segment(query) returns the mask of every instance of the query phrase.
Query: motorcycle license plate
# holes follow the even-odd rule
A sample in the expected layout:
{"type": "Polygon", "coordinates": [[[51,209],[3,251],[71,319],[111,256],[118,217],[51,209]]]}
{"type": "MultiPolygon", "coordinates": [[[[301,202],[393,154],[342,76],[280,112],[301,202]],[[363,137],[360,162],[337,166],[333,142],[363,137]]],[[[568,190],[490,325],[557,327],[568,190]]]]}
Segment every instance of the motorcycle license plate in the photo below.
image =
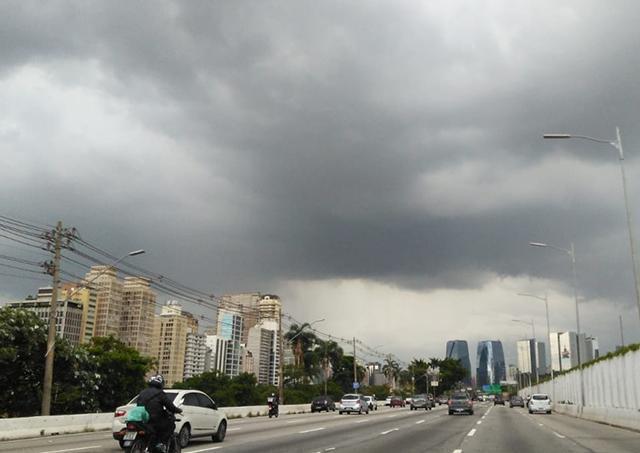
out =
{"type": "Polygon", "coordinates": [[[125,441],[135,440],[136,436],[137,436],[137,432],[133,431],[128,431],[125,435],[123,439],[125,441]]]}

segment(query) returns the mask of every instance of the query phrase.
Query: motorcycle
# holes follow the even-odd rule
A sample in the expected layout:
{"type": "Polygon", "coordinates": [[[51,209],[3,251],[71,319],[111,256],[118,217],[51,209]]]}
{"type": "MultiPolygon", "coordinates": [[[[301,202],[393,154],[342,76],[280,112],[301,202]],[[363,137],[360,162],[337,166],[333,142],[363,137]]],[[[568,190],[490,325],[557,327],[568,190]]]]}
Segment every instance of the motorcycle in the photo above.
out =
{"type": "MultiPolygon", "coordinates": [[[[153,431],[150,426],[142,422],[134,421],[128,421],[126,424],[126,432],[122,440],[122,447],[126,453],[155,453],[159,451],[155,448],[156,442],[153,431]]],[[[166,453],[181,453],[181,446],[174,431],[170,437],[167,445],[165,445],[166,449],[166,453]]]]}
{"type": "Polygon", "coordinates": [[[271,419],[274,415],[277,419],[279,410],[278,409],[278,403],[272,400],[268,400],[268,415],[271,419]]]}

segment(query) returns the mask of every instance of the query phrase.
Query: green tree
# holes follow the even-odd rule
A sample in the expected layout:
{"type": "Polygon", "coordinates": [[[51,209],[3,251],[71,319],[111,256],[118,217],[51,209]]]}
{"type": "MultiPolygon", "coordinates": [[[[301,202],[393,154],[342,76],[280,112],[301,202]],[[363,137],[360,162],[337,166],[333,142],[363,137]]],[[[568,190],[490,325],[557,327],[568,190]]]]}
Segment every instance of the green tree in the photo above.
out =
{"type": "Polygon", "coordinates": [[[439,368],[439,383],[438,392],[441,393],[449,391],[456,388],[459,388],[463,380],[467,375],[467,370],[458,359],[448,358],[442,359],[432,358],[430,361],[430,366],[439,368]]]}
{"type": "MultiPolygon", "coordinates": [[[[0,310],[0,392],[0,415],[13,417],[38,415],[41,407],[41,392],[47,341],[47,325],[32,312],[3,306],[0,310]]],[[[54,357],[54,369],[51,414],[91,412],[98,408],[95,397],[95,374],[92,360],[84,351],[74,348],[65,339],[56,339],[54,357]]]]}
{"type": "MultiPolygon", "coordinates": [[[[341,359],[339,366],[333,370],[333,376],[332,380],[338,384],[342,388],[343,392],[349,392],[353,391],[353,383],[354,379],[353,372],[353,356],[348,356],[344,355],[341,359]]],[[[356,365],[356,373],[358,382],[362,381],[366,372],[365,368],[359,365],[356,365]]]]}
{"type": "Polygon", "coordinates": [[[89,356],[94,363],[97,377],[97,402],[101,411],[112,411],[118,406],[123,404],[145,387],[145,376],[151,368],[153,360],[142,355],[136,350],[127,346],[112,336],[107,337],[94,337],[85,348],[89,356]]]}

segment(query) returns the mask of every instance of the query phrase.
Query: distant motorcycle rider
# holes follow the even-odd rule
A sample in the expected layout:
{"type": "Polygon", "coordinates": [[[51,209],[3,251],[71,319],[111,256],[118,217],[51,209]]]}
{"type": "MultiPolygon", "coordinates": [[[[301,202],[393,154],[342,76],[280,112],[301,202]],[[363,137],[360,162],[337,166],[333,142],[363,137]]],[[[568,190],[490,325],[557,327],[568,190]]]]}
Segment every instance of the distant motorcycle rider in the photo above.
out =
{"type": "Polygon", "coordinates": [[[144,406],[149,414],[149,424],[154,431],[157,444],[155,448],[158,451],[166,451],[166,446],[172,433],[175,431],[175,422],[169,414],[182,413],[182,409],[176,407],[163,390],[164,384],[164,378],[159,374],[151,377],[148,381],[148,387],[139,394],[137,401],[137,406],[144,406]]]}

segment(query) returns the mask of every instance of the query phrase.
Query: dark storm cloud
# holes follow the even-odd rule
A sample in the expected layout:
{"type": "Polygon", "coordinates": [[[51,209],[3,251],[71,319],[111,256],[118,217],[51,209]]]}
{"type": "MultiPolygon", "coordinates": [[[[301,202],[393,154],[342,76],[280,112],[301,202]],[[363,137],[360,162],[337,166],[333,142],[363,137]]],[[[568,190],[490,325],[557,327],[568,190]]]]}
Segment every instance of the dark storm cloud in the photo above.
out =
{"type": "MultiPolygon", "coordinates": [[[[122,251],[141,243],[155,252],[147,263],[202,287],[230,290],[255,289],[287,279],[367,278],[413,288],[480,287],[489,275],[533,275],[570,281],[563,257],[527,248],[528,240],[544,240],[564,246],[575,240],[580,255],[582,292],[627,301],[632,293],[619,184],[613,151],[579,142],[543,143],[541,132],[567,130],[612,138],[615,124],[624,128],[633,200],[640,200],[635,155],[640,143],[635,132],[640,93],[635,2],[534,2],[516,6],[509,2],[366,2],[127,2],[68,2],[55,5],[20,1],[1,5],[2,75],[6,80],[28,68],[41,68],[52,86],[98,93],[127,114],[116,133],[132,137],[128,144],[70,142],[68,161],[74,175],[51,163],[56,156],[34,149],[38,140],[15,139],[8,131],[2,148],[15,153],[18,146],[31,177],[3,187],[3,192],[21,193],[31,202],[25,207],[7,195],[1,199],[10,213],[50,221],[62,216],[106,247],[122,251]],[[558,167],[548,163],[558,156],[558,167]]],[[[58,132],[39,123],[43,141],[54,139],[58,132]]]]}

